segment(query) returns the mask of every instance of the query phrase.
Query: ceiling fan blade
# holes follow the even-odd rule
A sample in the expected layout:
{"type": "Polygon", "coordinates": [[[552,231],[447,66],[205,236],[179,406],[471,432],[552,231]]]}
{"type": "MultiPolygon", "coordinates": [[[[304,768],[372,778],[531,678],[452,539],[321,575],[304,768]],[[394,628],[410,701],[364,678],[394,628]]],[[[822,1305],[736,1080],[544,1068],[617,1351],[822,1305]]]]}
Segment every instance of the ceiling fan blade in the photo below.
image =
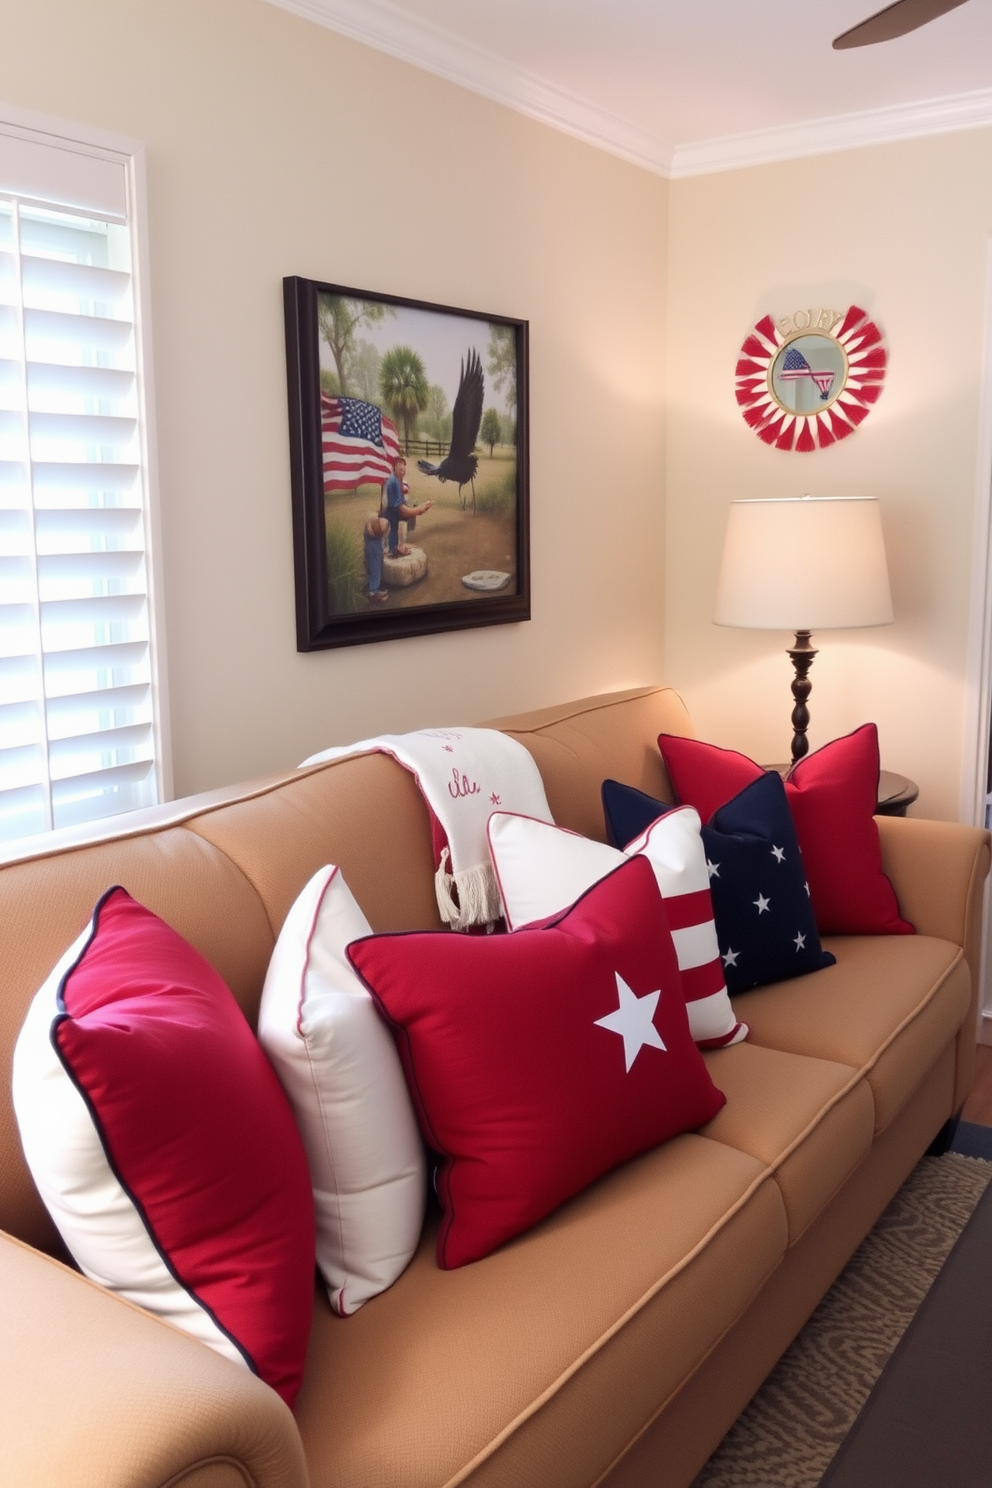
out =
{"type": "Polygon", "coordinates": [[[895,0],[895,2],[858,25],[841,34],[832,43],[833,49],[846,49],[887,41],[911,32],[964,3],[966,0],[895,0]]]}

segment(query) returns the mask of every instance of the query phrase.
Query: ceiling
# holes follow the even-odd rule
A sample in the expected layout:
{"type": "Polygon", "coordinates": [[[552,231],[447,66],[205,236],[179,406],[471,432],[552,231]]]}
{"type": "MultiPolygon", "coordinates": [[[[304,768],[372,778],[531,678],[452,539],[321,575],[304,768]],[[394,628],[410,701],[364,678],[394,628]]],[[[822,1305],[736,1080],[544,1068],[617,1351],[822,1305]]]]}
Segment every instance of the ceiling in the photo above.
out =
{"type": "Polygon", "coordinates": [[[906,37],[864,48],[833,52],[831,39],[882,7],[882,0],[565,0],[269,0],[278,6],[432,72],[666,176],[674,177],[992,123],[992,0],[972,0],[906,37]]]}

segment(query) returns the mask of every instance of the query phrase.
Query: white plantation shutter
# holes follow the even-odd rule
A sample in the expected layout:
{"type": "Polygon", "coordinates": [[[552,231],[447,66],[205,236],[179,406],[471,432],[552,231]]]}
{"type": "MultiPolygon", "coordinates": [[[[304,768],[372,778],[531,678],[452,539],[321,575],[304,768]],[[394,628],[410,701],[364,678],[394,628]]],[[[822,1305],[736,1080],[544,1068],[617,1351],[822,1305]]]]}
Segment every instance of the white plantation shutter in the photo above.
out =
{"type": "Polygon", "coordinates": [[[10,839],[155,803],[160,776],[148,577],[146,467],[132,270],[133,224],[129,223],[125,166],[23,138],[11,138],[0,137],[0,839],[10,839]]]}

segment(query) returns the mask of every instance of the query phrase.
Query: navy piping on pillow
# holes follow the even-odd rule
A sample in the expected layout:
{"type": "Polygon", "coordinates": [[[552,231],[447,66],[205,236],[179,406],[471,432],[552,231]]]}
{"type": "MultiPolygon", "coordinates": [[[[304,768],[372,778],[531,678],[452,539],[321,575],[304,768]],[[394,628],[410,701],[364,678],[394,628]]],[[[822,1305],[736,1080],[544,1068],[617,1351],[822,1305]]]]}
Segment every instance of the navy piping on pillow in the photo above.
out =
{"type": "Polygon", "coordinates": [[[91,921],[91,932],[79,954],[60,980],[56,1002],[61,1011],[50,1026],[49,1038],[53,1048],[68,1077],[79,1093],[88,1110],[109,1167],[137,1213],[154,1248],[172,1278],[212,1321],[219,1332],[231,1342],[241,1355],[252,1373],[259,1375],[257,1364],[239,1339],[226,1328],[213,1310],[180,1274],[159,1240],[141,1202],[125,1179],[117,1164],[98,1113],[89,1094],[82,1084],[59,1044],[57,1032],[62,1023],[74,1021],[65,1006],[64,989],[69,978],[78,967],[96,937],[100,913],[109,897],[123,886],[114,885],[103,894],[95,907],[91,921]]]}

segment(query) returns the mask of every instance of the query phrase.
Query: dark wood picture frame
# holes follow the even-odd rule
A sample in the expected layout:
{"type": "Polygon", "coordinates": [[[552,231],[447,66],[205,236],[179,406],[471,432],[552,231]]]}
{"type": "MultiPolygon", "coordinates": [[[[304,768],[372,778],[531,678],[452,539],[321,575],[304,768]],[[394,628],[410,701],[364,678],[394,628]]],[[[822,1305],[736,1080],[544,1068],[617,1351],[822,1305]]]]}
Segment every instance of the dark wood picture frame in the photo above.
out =
{"type": "Polygon", "coordinates": [[[284,280],[298,651],[308,651],[530,619],[528,408],[528,322],[293,277],[284,280]],[[392,587],[385,562],[379,591],[370,598],[368,549],[362,541],[368,515],[386,511],[385,482],[397,447],[409,450],[409,503],[433,500],[437,509],[417,518],[415,542],[424,544],[410,564],[427,563],[426,575],[412,584],[392,587]],[[381,392],[385,359],[400,352],[421,362],[414,392],[422,401],[428,383],[441,436],[437,442],[410,436],[420,401],[405,417],[381,392]],[[351,389],[351,368],[361,354],[380,370],[374,390],[366,360],[362,398],[351,389]],[[394,321],[403,344],[380,354],[368,336],[383,338],[394,321]],[[495,456],[495,427],[514,438],[495,456]],[[352,450],[369,446],[370,470],[352,450]],[[438,556],[434,573],[429,562],[433,538],[438,556]],[[478,432],[484,397],[489,419],[478,432]],[[498,392],[505,409],[490,415],[498,392]],[[359,426],[364,437],[341,439],[359,426]],[[474,455],[460,449],[472,438],[474,455]],[[459,579],[459,562],[472,570],[459,579]],[[447,382],[449,411],[442,414],[447,382]]]}

